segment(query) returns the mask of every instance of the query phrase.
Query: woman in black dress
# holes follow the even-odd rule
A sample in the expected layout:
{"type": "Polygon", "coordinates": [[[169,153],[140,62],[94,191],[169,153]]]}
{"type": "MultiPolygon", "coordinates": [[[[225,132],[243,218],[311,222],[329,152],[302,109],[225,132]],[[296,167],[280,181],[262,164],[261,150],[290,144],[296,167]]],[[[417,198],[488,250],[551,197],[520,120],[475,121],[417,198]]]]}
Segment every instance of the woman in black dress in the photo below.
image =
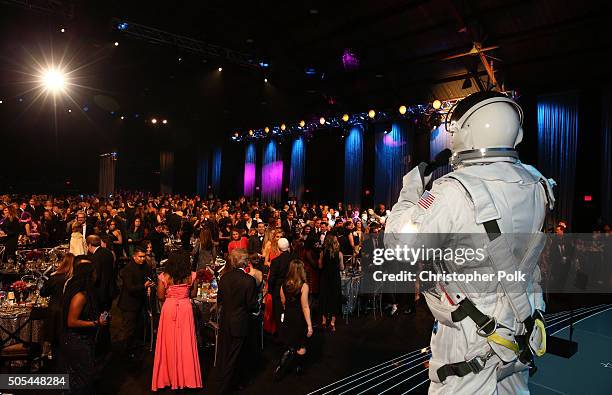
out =
{"type": "Polygon", "coordinates": [[[8,206],[3,209],[3,216],[0,222],[0,241],[5,245],[4,260],[7,261],[10,259],[14,261],[16,252],[20,230],[20,225],[16,210],[13,206],[8,206]]]}
{"type": "Polygon", "coordinates": [[[278,365],[275,370],[275,380],[280,380],[292,360],[295,359],[296,369],[296,374],[301,374],[303,361],[306,353],[306,340],[312,336],[313,332],[308,301],[309,288],[306,279],[306,273],[304,268],[304,264],[300,259],[295,259],[290,262],[286,280],[281,287],[280,296],[284,311],[281,321],[280,335],[287,348],[281,357],[278,365]]]}
{"type": "Polygon", "coordinates": [[[72,277],[73,273],[73,265],[75,256],[71,253],[67,253],[64,257],[57,270],[51,274],[50,278],[46,281],[40,291],[40,295],[44,297],[50,297],[46,314],[47,314],[43,326],[44,340],[50,343],[54,354],[57,354],[61,339],[61,335],[63,331],[62,312],[62,300],[66,281],[72,277]]]}
{"type": "Polygon", "coordinates": [[[334,333],[335,327],[336,316],[341,313],[342,301],[341,280],[340,271],[344,270],[343,257],[337,237],[333,234],[327,232],[319,260],[320,275],[319,273],[319,311],[322,316],[322,328],[326,327],[328,318],[331,316],[330,329],[334,333]]]}
{"type": "Polygon", "coordinates": [[[98,312],[93,286],[95,278],[94,264],[83,256],[75,265],[72,278],[67,282],[63,297],[63,317],[64,331],[61,350],[64,371],[70,375],[70,386],[71,394],[91,394],[95,392],[93,386],[95,341],[99,326],[109,325],[108,318],[98,312]]]}

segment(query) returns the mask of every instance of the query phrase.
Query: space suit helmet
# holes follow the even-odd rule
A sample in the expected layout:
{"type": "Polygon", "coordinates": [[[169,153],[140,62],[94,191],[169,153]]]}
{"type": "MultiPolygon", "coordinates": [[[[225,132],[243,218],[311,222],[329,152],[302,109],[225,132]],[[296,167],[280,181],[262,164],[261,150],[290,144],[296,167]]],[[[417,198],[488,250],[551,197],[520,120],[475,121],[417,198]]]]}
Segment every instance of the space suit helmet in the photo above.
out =
{"type": "Polygon", "coordinates": [[[463,152],[477,150],[488,150],[494,155],[495,151],[500,152],[505,149],[513,150],[522,140],[523,134],[522,128],[523,112],[520,106],[513,100],[503,93],[491,91],[473,93],[457,103],[447,114],[445,122],[446,130],[452,134],[451,151],[456,155],[463,152]]]}

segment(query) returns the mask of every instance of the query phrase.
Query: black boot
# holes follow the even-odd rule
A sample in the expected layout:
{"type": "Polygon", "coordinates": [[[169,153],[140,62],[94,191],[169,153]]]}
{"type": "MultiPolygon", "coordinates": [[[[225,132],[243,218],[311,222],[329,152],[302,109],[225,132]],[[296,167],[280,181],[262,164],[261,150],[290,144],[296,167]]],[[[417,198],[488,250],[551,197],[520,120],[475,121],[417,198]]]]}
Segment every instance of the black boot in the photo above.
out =
{"type": "Polygon", "coordinates": [[[303,365],[306,354],[301,355],[296,353],[295,356],[295,364],[296,366],[295,371],[298,376],[303,374],[303,365]]]}
{"type": "Polygon", "coordinates": [[[288,367],[291,363],[295,353],[292,349],[287,349],[282,355],[275,369],[274,374],[274,381],[278,382],[281,380],[287,370],[288,367]]]}

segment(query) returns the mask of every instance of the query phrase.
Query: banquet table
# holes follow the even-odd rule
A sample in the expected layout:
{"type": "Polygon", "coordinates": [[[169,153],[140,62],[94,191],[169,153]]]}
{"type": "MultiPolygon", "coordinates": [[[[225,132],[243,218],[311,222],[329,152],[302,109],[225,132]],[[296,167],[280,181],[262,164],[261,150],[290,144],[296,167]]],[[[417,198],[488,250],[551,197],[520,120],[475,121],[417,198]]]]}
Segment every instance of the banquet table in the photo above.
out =
{"type": "MultiPolygon", "coordinates": [[[[43,341],[43,320],[39,319],[31,319],[33,309],[37,309],[37,313],[44,313],[45,307],[7,306],[3,306],[0,310],[0,347],[4,347],[10,345],[21,342],[21,341],[39,343],[43,341]]],[[[39,317],[41,314],[37,314],[39,317]]]]}
{"type": "Polygon", "coordinates": [[[359,292],[361,283],[362,276],[361,272],[346,272],[341,274],[341,286],[343,298],[345,301],[342,307],[343,315],[353,314],[357,308],[359,292]]]}

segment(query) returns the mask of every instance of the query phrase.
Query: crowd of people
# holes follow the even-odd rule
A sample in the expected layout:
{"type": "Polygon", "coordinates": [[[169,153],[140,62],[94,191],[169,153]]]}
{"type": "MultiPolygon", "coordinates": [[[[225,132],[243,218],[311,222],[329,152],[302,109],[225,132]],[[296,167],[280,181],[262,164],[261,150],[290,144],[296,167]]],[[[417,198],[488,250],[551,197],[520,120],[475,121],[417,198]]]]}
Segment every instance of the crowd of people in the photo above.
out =
{"type": "Polygon", "coordinates": [[[41,290],[41,295],[50,297],[45,335],[62,362],[62,368],[70,373],[73,392],[88,393],[111,351],[110,329],[114,302],[121,315],[121,349],[127,359],[137,360],[142,357],[144,313],[157,297],[162,305],[157,330],[152,389],[203,387],[197,343],[198,331],[190,299],[196,295],[197,274],[212,267],[219,256],[227,261],[219,279],[217,301],[219,316],[218,375],[221,392],[227,392],[236,385],[236,378],[245,379],[243,356],[260,348],[258,330],[261,326],[286,347],[275,367],[274,378],[280,380],[290,370],[301,373],[308,339],[316,325],[331,332],[336,330],[336,318],[341,315],[342,299],[340,273],[345,267],[357,267],[366,232],[379,234],[388,212],[383,204],[363,212],[349,205],[297,204],[274,205],[241,198],[235,201],[207,200],[198,197],[164,196],[141,193],[118,193],[107,199],[94,196],[33,196],[23,200],[16,196],[0,196],[0,245],[4,246],[3,262],[17,262],[18,250],[67,245],[69,251],[41,290]]]}

